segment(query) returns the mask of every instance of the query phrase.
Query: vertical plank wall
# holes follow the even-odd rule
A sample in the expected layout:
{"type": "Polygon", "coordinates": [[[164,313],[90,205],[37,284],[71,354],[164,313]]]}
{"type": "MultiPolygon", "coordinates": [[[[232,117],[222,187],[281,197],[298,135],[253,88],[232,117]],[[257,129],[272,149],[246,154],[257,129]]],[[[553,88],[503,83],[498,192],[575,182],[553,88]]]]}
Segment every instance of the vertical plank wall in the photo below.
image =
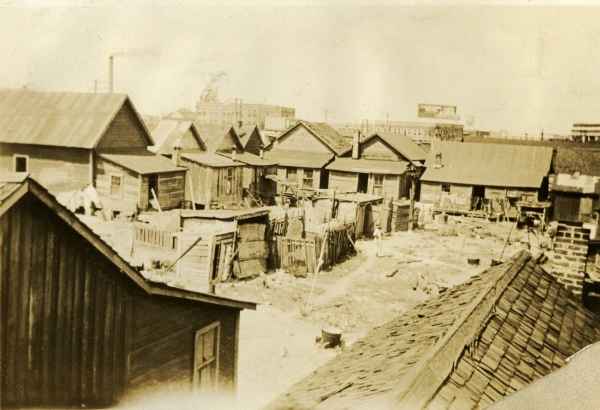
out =
{"type": "Polygon", "coordinates": [[[124,326],[128,310],[125,296],[128,291],[119,280],[120,274],[89,244],[33,196],[27,195],[0,218],[0,247],[2,254],[0,266],[1,356],[5,362],[1,365],[2,405],[110,403],[120,395],[125,384],[126,344],[124,326]]]}

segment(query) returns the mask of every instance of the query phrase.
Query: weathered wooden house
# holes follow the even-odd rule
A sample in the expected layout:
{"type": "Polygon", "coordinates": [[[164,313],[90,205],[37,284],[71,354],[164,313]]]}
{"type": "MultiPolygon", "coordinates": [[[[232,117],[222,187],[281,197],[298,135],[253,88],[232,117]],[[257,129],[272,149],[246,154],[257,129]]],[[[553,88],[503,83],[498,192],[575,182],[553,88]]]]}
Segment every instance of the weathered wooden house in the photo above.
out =
{"type": "Polygon", "coordinates": [[[243,126],[235,129],[238,134],[245,152],[251,153],[257,155],[261,156],[261,151],[263,151],[270,145],[271,141],[269,137],[263,133],[263,131],[256,125],[245,127],[243,126]]]}
{"type": "Polygon", "coordinates": [[[4,171],[29,172],[53,193],[78,190],[88,185],[94,185],[105,207],[113,211],[129,213],[149,209],[154,195],[163,209],[178,207],[184,198],[185,182],[185,169],[175,166],[166,158],[152,154],[146,148],[154,144],[143,121],[128,97],[122,94],[94,94],[67,92],[40,92],[25,90],[0,90],[0,168],[4,171]]]}
{"type": "Polygon", "coordinates": [[[237,371],[240,310],[255,308],[255,304],[171,287],[163,283],[153,282],[57,201],[45,188],[25,175],[0,176],[0,343],[2,364],[0,368],[0,407],[24,407],[105,406],[149,387],[153,389],[183,387],[203,391],[227,392],[235,389],[237,371]]]}
{"type": "Polygon", "coordinates": [[[331,126],[325,123],[320,123],[304,121],[300,121],[286,131],[275,140],[264,155],[266,159],[272,160],[278,163],[277,170],[277,179],[282,183],[278,183],[277,190],[279,194],[285,190],[284,184],[289,184],[301,189],[327,189],[329,184],[328,171],[325,167],[336,156],[340,156],[351,148],[351,144],[331,126]]]}
{"type": "Polygon", "coordinates": [[[354,137],[353,146],[325,167],[329,172],[329,188],[345,192],[354,192],[374,194],[393,199],[408,198],[411,187],[411,178],[410,167],[414,169],[416,177],[423,169],[426,153],[408,137],[399,136],[383,133],[375,133],[361,141],[358,132],[354,137]]]}
{"type": "Polygon", "coordinates": [[[264,177],[267,168],[276,165],[273,161],[266,160],[261,157],[245,151],[234,128],[231,127],[223,133],[203,127],[199,127],[200,138],[206,145],[206,149],[185,150],[181,152],[180,165],[190,170],[190,199],[207,209],[216,208],[237,208],[245,206],[261,204],[265,185],[264,177]]]}
{"type": "Polygon", "coordinates": [[[179,148],[182,152],[200,150],[206,150],[207,148],[200,135],[198,130],[192,121],[167,118],[160,120],[152,130],[152,134],[154,145],[149,147],[149,151],[172,158],[174,146],[179,148]]]}
{"type": "Polygon", "coordinates": [[[548,193],[548,177],[553,169],[553,151],[552,147],[499,144],[477,143],[436,142],[432,147],[426,161],[426,169],[420,180],[420,202],[431,203],[440,210],[462,212],[480,209],[485,206],[503,206],[505,211],[514,208],[518,201],[535,202],[547,199],[548,193]]]}

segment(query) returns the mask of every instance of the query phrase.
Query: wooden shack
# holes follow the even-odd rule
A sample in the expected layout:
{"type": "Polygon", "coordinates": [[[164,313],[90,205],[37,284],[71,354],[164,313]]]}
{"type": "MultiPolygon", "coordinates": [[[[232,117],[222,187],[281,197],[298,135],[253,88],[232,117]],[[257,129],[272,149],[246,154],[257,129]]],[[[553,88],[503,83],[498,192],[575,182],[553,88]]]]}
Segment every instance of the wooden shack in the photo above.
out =
{"type": "Polygon", "coordinates": [[[329,188],[347,192],[367,193],[381,196],[394,200],[402,198],[409,198],[411,186],[411,178],[410,167],[414,168],[418,176],[422,171],[426,153],[408,137],[379,132],[361,140],[361,134],[357,132],[354,137],[353,146],[325,167],[329,172],[329,188]]]}
{"type": "Polygon", "coordinates": [[[233,278],[239,279],[255,276],[267,271],[268,245],[266,241],[266,233],[269,217],[269,208],[254,208],[237,210],[181,210],[181,218],[182,238],[180,247],[183,251],[189,247],[183,244],[192,244],[199,236],[203,239],[194,247],[192,255],[182,259],[182,264],[195,263],[198,276],[210,290],[215,283],[233,278]],[[231,267],[223,266],[225,259],[231,263],[231,267]]]}
{"type": "Polygon", "coordinates": [[[564,222],[580,222],[585,223],[594,222],[598,225],[598,213],[600,213],[600,176],[596,176],[576,174],[557,174],[550,176],[550,193],[553,206],[552,215],[552,219],[564,222]]]}
{"type": "Polygon", "coordinates": [[[149,387],[155,390],[175,385],[202,391],[231,392],[235,387],[237,371],[240,311],[245,308],[254,309],[256,304],[176,288],[150,280],[56,200],[46,189],[24,174],[13,174],[0,177],[0,343],[2,363],[0,367],[0,407],[107,406],[131,394],[149,387]]]}
{"type": "Polygon", "coordinates": [[[266,173],[266,168],[274,166],[275,162],[266,160],[256,155],[245,151],[233,126],[222,134],[217,131],[200,127],[199,131],[201,139],[206,143],[206,149],[182,150],[180,165],[190,169],[190,181],[189,198],[206,209],[232,209],[251,206],[262,205],[264,177],[266,173]]]}
{"type": "Polygon", "coordinates": [[[467,213],[471,211],[479,211],[516,216],[517,202],[524,201],[533,203],[547,199],[548,193],[548,177],[553,169],[553,151],[552,147],[483,143],[436,142],[429,153],[426,162],[426,170],[421,178],[420,202],[433,204],[435,209],[448,212],[467,213]]]}
{"type": "Polygon", "coordinates": [[[28,172],[53,193],[79,190],[89,185],[95,187],[105,207],[112,211],[129,213],[150,208],[155,194],[162,209],[178,207],[184,198],[185,184],[185,169],[176,166],[166,158],[148,152],[147,147],[154,144],[142,119],[127,95],[117,94],[58,92],[40,92],[21,89],[0,91],[0,124],[0,171],[28,172]]]}
{"type": "Polygon", "coordinates": [[[269,147],[268,151],[264,153],[265,158],[277,162],[277,176],[278,180],[277,193],[280,194],[285,191],[285,184],[291,184],[298,188],[311,190],[326,189],[329,181],[328,172],[325,167],[336,156],[341,155],[351,147],[350,143],[330,125],[323,123],[300,121],[280,135],[269,147]]]}

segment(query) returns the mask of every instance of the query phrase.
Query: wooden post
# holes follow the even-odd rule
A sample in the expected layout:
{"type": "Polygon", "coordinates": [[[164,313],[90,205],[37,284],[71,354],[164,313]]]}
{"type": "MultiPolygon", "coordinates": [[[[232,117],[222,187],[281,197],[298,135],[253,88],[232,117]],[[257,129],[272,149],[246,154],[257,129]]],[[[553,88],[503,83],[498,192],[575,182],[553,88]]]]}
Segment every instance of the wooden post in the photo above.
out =
{"type": "Polygon", "coordinates": [[[411,232],[414,228],[414,220],[415,190],[416,190],[415,181],[414,175],[410,174],[409,174],[411,181],[410,192],[409,194],[410,198],[409,219],[408,228],[411,232]]]}
{"type": "Polygon", "coordinates": [[[192,209],[195,210],[196,210],[195,199],[193,181],[191,175],[191,171],[186,171],[186,175],[190,186],[190,191],[192,203],[192,209]]]}
{"type": "Polygon", "coordinates": [[[154,188],[151,188],[151,190],[153,197],[156,202],[158,209],[159,212],[162,213],[162,210],[157,196],[155,192],[154,188]]]}

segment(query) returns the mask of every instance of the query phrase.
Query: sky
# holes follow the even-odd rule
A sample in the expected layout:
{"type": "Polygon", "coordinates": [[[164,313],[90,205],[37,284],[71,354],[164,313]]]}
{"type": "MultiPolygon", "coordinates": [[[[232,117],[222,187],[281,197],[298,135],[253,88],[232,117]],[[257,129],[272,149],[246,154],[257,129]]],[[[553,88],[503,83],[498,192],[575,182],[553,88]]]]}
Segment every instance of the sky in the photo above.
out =
{"type": "Polygon", "coordinates": [[[574,121],[600,121],[600,1],[590,6],[567,7],[529,2],[535,6],[479,5],[473,2],[439,3],[412,1],[247,1],[129,1],[126,6],[114,1],[0,1],[0,87],[28,87],[41,90],[94,91],[95,80],[99,91],[107,91],[108,55],[115,54],[115,91],[129,94],[139,111],[145,114],[164,114],[183,107],[192,108],[213,73],[223,70],[228,76],[218,84],[221,98],[240,98],[245,102],[263,102],[296,107],[298,118],[323,121],[327,110],[327,121],[357,121],[368,119],[415,120],[418,103],[456,105],[463,119],[474,118],[474,127],[518,133],[567,132],[574,121]]]}

